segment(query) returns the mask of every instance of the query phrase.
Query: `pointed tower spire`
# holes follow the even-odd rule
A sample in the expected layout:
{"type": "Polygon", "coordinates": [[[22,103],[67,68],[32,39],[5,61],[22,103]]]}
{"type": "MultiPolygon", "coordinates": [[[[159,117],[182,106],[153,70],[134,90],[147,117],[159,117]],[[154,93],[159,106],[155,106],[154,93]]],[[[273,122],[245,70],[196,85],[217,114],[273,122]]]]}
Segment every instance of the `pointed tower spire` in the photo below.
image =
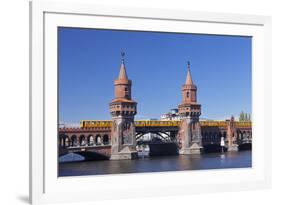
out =
{"type": "Polygon", "coordinates": [[[120,60],[122,60],[120,68],[119,75],[118,79],[121,80],[128,80],[127,74],[126,71],[124,59],[125,55],[125,52],[122,51],[121,54],[122,59],[120,60]]]}
{"type": "Polygon", "coordinates": [[[185,84],[188,85],[193,85],[193,83],[191,75],[190,67],[190,63],[189,60],[187,64],[188,70],[185,84]]]}

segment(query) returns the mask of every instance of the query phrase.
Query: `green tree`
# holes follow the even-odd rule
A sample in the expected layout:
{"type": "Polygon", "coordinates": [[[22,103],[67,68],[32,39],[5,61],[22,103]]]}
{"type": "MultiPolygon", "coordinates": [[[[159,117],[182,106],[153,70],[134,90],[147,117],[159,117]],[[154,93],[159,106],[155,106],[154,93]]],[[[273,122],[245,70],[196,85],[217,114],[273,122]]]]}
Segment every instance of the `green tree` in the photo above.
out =
{"type": "Polygon", "coordinates": [[[249,113],[245,113],[242,111],[241,110],[239,117],[239,121],[244,122],[246,121],[247,122],[251,121],[251,114],[249,113]]]}
{"type": "Polygon", "coordinates": [[[241,113],[240,111],[239,120],[240,121],[244,121],[245,119],[245,115],[243,111],[241,113]]]}

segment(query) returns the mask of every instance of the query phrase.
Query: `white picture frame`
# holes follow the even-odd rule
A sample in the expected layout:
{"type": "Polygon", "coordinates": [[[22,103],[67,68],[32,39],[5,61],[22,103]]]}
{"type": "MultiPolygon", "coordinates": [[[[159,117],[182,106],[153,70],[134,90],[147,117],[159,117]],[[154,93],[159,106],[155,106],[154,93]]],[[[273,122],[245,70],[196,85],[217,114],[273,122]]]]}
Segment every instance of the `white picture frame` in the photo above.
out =
{"type": "Polygon", "coordinates": [[[41,1],[30,2],[30,135],[30,200],[32,204],[40,204],[54,202],[67,202],[152,196],[171,195],[225,191],[233,191],[266,188],[271,187],[271,18],[264,16],[195,12],[179,10],[146,9],[102,6],[76,3],[64,3],[41,1]],[[223,35],[244,35],[253,37],[252,64],[253,137],[253,168],[220,170],[190,171],[143,174],[131,174],[57,178],[57,60],[57,26],[122,29],[133,30],[160,31],[212,34],[223,35]],[[154,183],[144,183],[148,181],[154,181],[154,183]],[[79,189],[71,189],[71,187],[79,187],[79,189]]]}

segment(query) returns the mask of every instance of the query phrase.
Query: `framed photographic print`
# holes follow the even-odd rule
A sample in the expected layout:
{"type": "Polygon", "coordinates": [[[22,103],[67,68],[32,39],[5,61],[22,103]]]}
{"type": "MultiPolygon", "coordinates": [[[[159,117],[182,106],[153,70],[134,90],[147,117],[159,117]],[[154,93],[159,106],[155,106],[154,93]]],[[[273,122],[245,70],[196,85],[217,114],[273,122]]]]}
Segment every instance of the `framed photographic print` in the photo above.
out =
{"type": "Polygon", "coordinates": [[[31,2],[30,7],[30,66],[30,125],[30,199],[33,204],[152,196],[244,190],[270,187],[271,181],[271,56],[270,52],[271,40],[271,17],[245,15],[151,9],[108,7],[86,4],[38,2],[31,2]],[[72,187],[80,187],[78,191],[72,187]]]}

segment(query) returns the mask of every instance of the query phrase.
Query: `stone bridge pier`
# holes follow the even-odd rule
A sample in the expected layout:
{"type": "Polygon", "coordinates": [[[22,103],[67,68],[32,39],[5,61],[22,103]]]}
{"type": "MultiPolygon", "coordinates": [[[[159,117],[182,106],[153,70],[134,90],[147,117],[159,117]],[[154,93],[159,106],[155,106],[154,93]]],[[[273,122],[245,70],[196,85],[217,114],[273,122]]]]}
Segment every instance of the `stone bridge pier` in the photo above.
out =
{"type": "Polygon", "coordinates": [[[230,120],[227,120],[227,150],[230,151],[238,151],[237,136],[236,132],[237,134],[236,128],[234,122],[234,117],[232,116],[230,120]]]}

